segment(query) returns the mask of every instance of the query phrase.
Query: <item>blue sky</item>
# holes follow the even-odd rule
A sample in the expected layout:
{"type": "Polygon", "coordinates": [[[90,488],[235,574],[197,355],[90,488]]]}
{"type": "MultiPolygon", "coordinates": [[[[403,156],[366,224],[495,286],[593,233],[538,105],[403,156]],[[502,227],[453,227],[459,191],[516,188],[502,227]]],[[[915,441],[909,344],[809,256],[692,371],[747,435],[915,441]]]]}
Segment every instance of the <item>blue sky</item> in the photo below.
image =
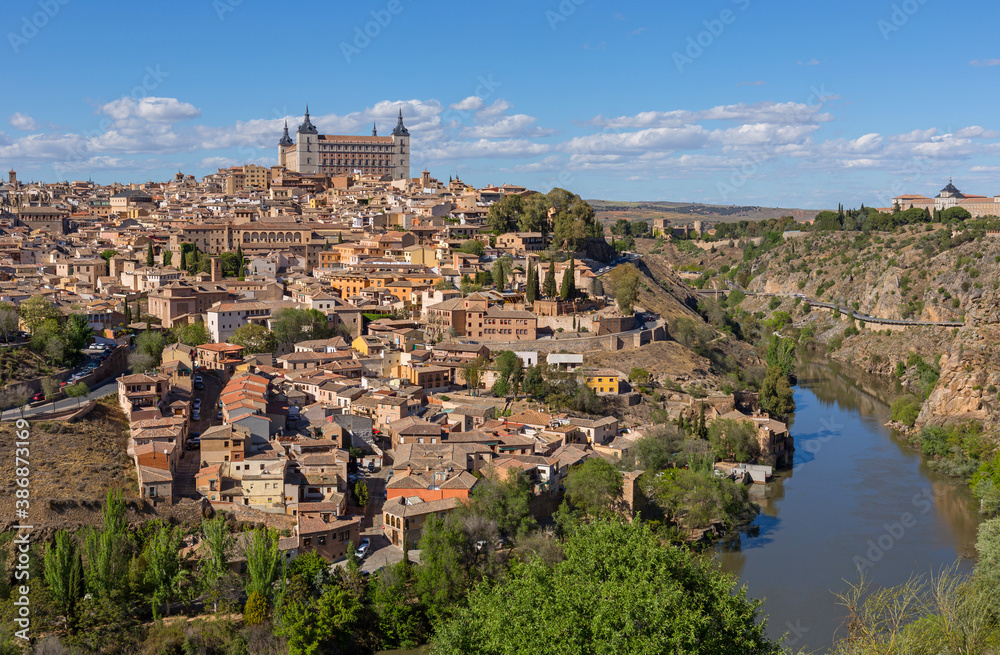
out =
{"type": "Polygon", "coordinates": [[[745,0],[652,3],[567,0],[476,3],[387,0],[353,3],[276,3],[259,0],[209,0],[162,3],[7,0],[0,61],[6,76],[0,103],[0,167],[16,168],[21,179],[123,181],[164,180],[178,170],[202,176],[224,166],[248,162],[276,164],[276,145],[286,116],[294,131],[307,101],[320,132],[368,134],[373,120],[388,134],[401,107],[412,136],[413,175],[426,166],[439,179],[458,173],[469,184],[518,183],[544,191],[560,185],[589,198],[684,201],[810,208],[888,204],[891,197],[908,191],[933,195],[952,177],[967,194],[1000,195],[1000,125],[995,108],[1000,95],[1000,43],[993,32],[999,9],[995,3],[963,1],[961,11],[939,0],[808,2],[745,0]]]}

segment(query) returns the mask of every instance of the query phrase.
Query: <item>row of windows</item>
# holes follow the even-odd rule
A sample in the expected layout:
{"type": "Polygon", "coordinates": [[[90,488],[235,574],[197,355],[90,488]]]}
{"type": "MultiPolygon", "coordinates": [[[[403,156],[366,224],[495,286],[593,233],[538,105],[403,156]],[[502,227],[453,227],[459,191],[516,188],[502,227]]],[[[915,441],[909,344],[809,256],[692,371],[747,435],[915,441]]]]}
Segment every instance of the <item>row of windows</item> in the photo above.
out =
{"type": "Polygon", "coordinates": [[[340,145],[334,145],[320,144],[320,151],[349,152],[389,152],[394,148],[391,146],[372,146],[340,145]]]}

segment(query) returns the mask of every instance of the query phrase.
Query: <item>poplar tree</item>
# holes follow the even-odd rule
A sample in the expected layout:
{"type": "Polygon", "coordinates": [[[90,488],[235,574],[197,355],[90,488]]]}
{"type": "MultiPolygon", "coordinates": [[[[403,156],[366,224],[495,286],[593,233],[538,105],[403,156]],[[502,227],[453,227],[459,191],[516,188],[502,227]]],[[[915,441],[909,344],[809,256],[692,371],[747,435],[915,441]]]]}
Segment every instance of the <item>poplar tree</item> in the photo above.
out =
{"type": "Polygon", "coordinates": [[[82,599],[84,592],[83,568],[81,555],[71,535],[66,530],[61,530],[56,533],[54,541],[46,550],[44,557],[44,577],[55,602],[66,619],[67,627],[72,631],[75,626],[78,602],[82,599]]]}

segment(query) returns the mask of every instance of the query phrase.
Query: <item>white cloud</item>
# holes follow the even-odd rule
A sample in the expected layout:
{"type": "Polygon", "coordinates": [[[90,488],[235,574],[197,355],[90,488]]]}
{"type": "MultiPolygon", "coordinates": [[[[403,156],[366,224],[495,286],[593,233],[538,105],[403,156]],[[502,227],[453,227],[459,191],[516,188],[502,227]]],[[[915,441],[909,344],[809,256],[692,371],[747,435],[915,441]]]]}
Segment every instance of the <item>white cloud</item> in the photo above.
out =
{"type": "Polygon", "coordinates": [[[613,129],[623,129],[653,127],[676,127],[706,120],[752,123],[760,122],[767,123],[790,124],[828,122],[834,119],[829,113],[823,113],[821,104],[761,102],[753,104],[720,105],[706,110],[675,110],[663,112],[654,111],[642,112],[633,116],[624,116],[609,118],[598,116],[591,120],[592,125],[613,129]]]}
{"type": "Polygon", "coordinates": [[[122,121],[135,118],[151,122],[162,122],[171,123],[195,118],[201,115],[201,110],[188,103],[182,102],[175,98],[157,97],[145,97],[138,100],[132,97],[126,96],[101,106],[101,112],[116,121],[122,121]]]}
{"type": "Polygon", "coordinates": [[[970,61],[970,66],[981,67],[989,67],[996,66],[1000,65],[1000,59],[984,59],[982,60],[974,60],[970,61]]]}
{"type": "Polygon", "coordinates": [[[600,133],[582,137],[576,137],[563,144],[564,151],[578,154],[613,153],[622,154],[653,150],[697,149],[703,147],[707,144],[710,134],[705,128],[697,125],[688,125],[683,127],[673,128],[656,128],[624,133],[600,133]]]}
{"type": "Polygon", "coordinates": [[[475,96],[470,96],[457,103],[449,105],[450,109],[458,111],[476,111],[481,109],[485,104],[482,98],[475,96]]]}
{"type": "Polygon", "coordinates": [[[16,112],[9,117],[9,124],[16,129],[24,131],[34,131],[38,129],[38,126],[35,120],[31,117],[20,112],[16,112]]]}

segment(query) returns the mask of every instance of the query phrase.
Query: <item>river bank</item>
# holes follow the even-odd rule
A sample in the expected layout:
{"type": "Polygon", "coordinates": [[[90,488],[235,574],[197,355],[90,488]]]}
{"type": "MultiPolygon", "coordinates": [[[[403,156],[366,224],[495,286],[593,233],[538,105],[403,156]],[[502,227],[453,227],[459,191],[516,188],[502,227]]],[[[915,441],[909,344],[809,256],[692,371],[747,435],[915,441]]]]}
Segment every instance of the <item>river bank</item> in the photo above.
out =
{"type": "Polygon", "coordinates": [[[750,534],[715,550],[723,569],[738,576],[748,587],[750,596],[765,599],[764,611],[769,617],[769,633],[773,638],[788,633],[788,646],[812,650],[828,648],[842,627],[843,614],[834,597],[863,573],[878,587],[904,583],[912,574],[935,572],[958,561],[960,567],[970,567],[978,523],[977,502],[967,488],[934,471],[903,437],[885,425],[889,418],[889,401],[897,391],[894,381],[856,371],[834,361],[803,361],[798,368],[799,383],[795,390],[797,410],[790,424],[796,447],[794,467],[778,473],[773,483],[754,489],[762,510],[750,534]]]}

